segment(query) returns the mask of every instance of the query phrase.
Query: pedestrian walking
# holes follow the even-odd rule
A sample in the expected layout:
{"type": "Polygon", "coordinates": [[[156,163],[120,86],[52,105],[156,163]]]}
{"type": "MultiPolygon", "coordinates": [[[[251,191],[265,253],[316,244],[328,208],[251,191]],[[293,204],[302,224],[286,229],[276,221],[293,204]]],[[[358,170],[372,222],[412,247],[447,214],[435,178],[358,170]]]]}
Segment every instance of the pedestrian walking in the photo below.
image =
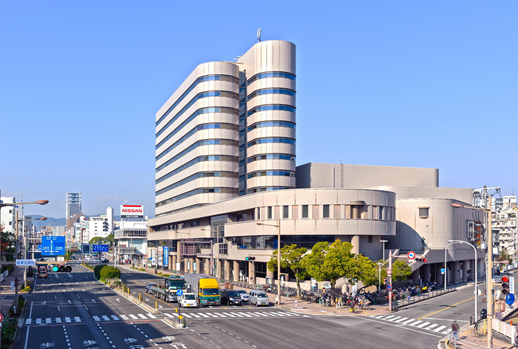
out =
{"type": "Polygon", "coordinates": [[[459,327],[458,323],[454,320],[451,325],[452,333],[452,340],[454,345],[456,345],[459,338],[458,334],[459,328],[459,327]]]}

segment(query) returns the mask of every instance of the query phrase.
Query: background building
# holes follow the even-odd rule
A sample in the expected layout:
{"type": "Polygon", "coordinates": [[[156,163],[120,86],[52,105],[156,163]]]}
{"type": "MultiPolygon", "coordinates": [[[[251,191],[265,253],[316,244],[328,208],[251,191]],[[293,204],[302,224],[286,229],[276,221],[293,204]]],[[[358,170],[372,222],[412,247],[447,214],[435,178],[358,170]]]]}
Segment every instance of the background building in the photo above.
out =
{"type": "Polygon", "coordinates": [[[121,220],[119,223],[119,228],[114,231],[114,235],[117,245],[117,253],[120,260],[127,260],[140,259],[147,254],[147,216],[144,216],[144,209],[142,205],[121,205],[120,212],[121,216],[121,220]]]}
{"type": "MultiPolygon", "coordinates": [[[[8,206],[1,210],[0,221],[0,225],[4,232],[15,234],[15,219],[16,213],[18,210],[18,215],[21,220],[21,211],[22,213],[21,207],[13,206],[8,206]]],[[[0,197],[1,203],[15,203],[16,201],[15,197],[0,197]]]]}
{"type": "Polygon", "coordinates": [[[108,235],[113,234],[113,227],[114,223],[113,218],[113,208],[108,207],[106,211],[106,215],[101,215],[94,217],[90,217],[86,219],[88,222],[87,226],[84,227],[86,231],[88,238],[88,243],[92,239],[96,237],[106,238],[108,235]]]}

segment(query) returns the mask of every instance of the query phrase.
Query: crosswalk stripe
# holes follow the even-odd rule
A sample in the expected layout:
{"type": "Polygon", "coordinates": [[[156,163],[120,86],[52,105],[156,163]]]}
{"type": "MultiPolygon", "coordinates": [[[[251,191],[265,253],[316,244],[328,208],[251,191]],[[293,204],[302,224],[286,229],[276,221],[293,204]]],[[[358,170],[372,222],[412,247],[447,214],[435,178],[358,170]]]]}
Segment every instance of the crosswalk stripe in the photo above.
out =
{"type": "Polygon", "coordinates": [[[36,319],[36,324],[41,324],[41,319],[39,318],[36,319]]]}
{"type": "Polygon", "coordinates": [[[423,321],[417,321],[415,322],[410,324],[410,326],[415,326],[423,321]]]}
{"type": "Polygon", "coordinates": [[[142,314],[136,314],[143,319],[147,319],[146,316],[145,316],[142,314]]]}
{"type": "Polygon", "coordinates": [[[243,312],[241,312],[239,313],[246,317],[253,317],[247,313],[243,312]]]}
{"type": "Polygon", "coordinates": [[[180,316],[176,313],[173,313],[174,316],[178,317],[180,316]]]}
{"type": "Polygon", "coordinates": [[[170,317],[174,317],[174,316],[168,313],[163,313],[167,316],[170,317]]]}
{"type": "Polygon", "coordinates": [[[447,327],[448,326],[441,326],[439,327],[434,330],[435,332],[439,332],[443,330],[443,329],[447,327]]]}
{"type": "Polygon", "coordinates": [[[384,316],[384,315],[379,315],[377,316],[373,316],[378,319],[385,317],[384,316]]]}
{"type": "Polygon", "coordinates": [[[127,314],[133,319],[138,319],[135,315],[131,314],[127,314]]]}
{"type": "Polygon", "coordinates": [[[110,316],[114,319],[112,320],[118,320],[116,321],[120,320],[116,315],[112,315],[110,316]]]}
{"type": "Polygon", "coordinates": [[[71,321],[70,317],[65,317],[65,322],[70,323],[71,321]]]}
{"type": "Polygon", "coordinates": [[[94,321],[100,321],[100,318],[97,316],[93,316],[94,321]]]}
{"type": "Polygon", "coordinates": [[[56,323],[61,323],[61,318],[59,317],[57,318],[56,319],[56,323]]]}
{"type": "Polygon", "coordinates": [[[128,320],[128,317],[125,315],[120,315],[120,317],[124,320],[128,320]]]}
{"type": "Polygon", "coordinates": [[[427,325],[431,323],[428,322],[425,322],[415,327],[422,328],[427,325]]]}
{"type": "Polygon", "coordinates": [[[30,319],[26,319],[26,324],[29,325],[30,325],[32,320],[30,319]]]}
{"type": "Polygon", "coordinates": [[[189,314],[195,317],[196,318],[200,318],[200,316],[196,314],[189,314]]]}
{"type": "Polygon", "coordinates": [[[51,323],[52,321],[52,319],[50,318],[46,318],[46,323],[51,323]]]}
{"type": "Polygon", "coordinates": [[[80,317],[74,317],[75,321],[77,322],[81,322],[81,321],[80,317]]]}
{"type": "Polygon", "coordinates": [[[226,313],[221,313],[224,314],[230,317],[235,317],[235,315],[234,314],[225,312],[226,313]]]}
{"type": "Polygon", "coordinates": [[[401,318],[394,322],[399,323],[400,323],[408,319],[408,318],[403,317],[401,318]]]}
{"type": "Polygon", "coordinates": [[[155,318],[157,317],[153,315],[154,314],[148,313],[147,316],[154,319],[155,318]]]}
{"type": "Polygon", "coordinates": [[[402,317],[401,316],[397,316],[388,320],[389,321],[393,322],[398,319],[402,317]]]}
{"type": "Polygon", "coordinates": [[[244,315],[237,313],[233,313],[234,316],[239,317],[244,317],[244,315]]]}
{"type": "Polygon", "coordinates": [[[207,315],[202,313],[198,314],[204,317],[210,317],[207,315]]]}
{"type": "Polygon", "coordinates": [[[216,316],[212,313],[207,313],[209,314],[205,314],[211,317],[218,317],[216,316]]]}
{"type": "Polygon", "coordinates": [[[417,321],[414,319],[409,319],[405,321],[401,324],[407,324],[413,321],[417,321]]]}
{"type": "Polygon", "coordinates": [[[439,325],[437,324],[431,324],[433,325],[426,327],[428,328],[424,328],[427,330],[431,330],[435,327],[439,325]]]}
{"type": "Polygon", "coordinates": [[[395,315],[391,315],[387,317],[384,319],[388,319],[394,317],[395,317],[395,315]]]}
{"type": "Polygon", "coordinates": [[[102,318],[107,321],[108,321],[111,319],[107,316],[103,315],[102,318]]]}
{"type": "Polygon", "coordinates": [[[270,315],[258,312],[254,312],[252,313],[258,315],[256,316],[261,316],[266,317],[270,316],[270,315]]]}

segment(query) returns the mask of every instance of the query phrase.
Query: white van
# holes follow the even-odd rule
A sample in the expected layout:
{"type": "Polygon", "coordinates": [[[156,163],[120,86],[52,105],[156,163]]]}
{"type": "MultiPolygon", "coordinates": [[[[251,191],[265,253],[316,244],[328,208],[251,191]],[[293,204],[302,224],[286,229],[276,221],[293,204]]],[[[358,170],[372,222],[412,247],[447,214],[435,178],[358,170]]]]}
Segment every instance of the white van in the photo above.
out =
{"type": "Polygon", "coordinates": [[[193,293],[184,293],[178,298],[178,302],[181,307],[197,307],[197,303],[195,294],[193,293]]]}
{"type": "Polygon", "coordinates": [[[259,290],[251,290],[250,293],[249,299],[250,301],[250,305],[260,306],[261,305],[269,306],[269,299],[265,291],[259,290]]]}

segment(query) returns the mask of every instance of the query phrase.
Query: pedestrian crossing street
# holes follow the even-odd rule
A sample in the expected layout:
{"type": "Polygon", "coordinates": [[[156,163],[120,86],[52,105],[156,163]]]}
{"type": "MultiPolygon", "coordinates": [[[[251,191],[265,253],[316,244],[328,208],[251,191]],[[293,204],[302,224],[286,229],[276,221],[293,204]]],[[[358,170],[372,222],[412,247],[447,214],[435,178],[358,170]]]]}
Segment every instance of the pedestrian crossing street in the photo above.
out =
{"type": "MultiPolygon", "coordinates": [[[[274,311],[262,312],[256,311],[258,312],[208,312],[186,313],[182,312],[181,315],[186,318],[195,319],[203,319],[214,318],[221,319],[250,318],[273,317],[299,317],[304,315],[283,311],[274,311]]],[[[169,313],[163,312],[162,315],[154,315],[150,313],[140,314],[134,314],[104,315],[92,316],[92,319],[96,322],[127,321],[140,320],[151,320],[165,317],[176,318],[180,315],[177,313],[169,313]]],[[[25,322],[26,325],[63,324],[70,323],[80,323],[84,322],[84,319],[77,317],[59,317],[55,318],[38,318],[34,319],[28,318],[25,322]]]]}
{"type": "Polygon", "coordinates": [[[393,315],[371,315],[368,317],[390,322],[404,326],[408,326],[421,329],[430,331],[442,334],[447,334],[451,331],[451,327],[446,325],[442,325],[436,324],[429,322],[424,319],[420,320],[409,318],[393,315]]]}

